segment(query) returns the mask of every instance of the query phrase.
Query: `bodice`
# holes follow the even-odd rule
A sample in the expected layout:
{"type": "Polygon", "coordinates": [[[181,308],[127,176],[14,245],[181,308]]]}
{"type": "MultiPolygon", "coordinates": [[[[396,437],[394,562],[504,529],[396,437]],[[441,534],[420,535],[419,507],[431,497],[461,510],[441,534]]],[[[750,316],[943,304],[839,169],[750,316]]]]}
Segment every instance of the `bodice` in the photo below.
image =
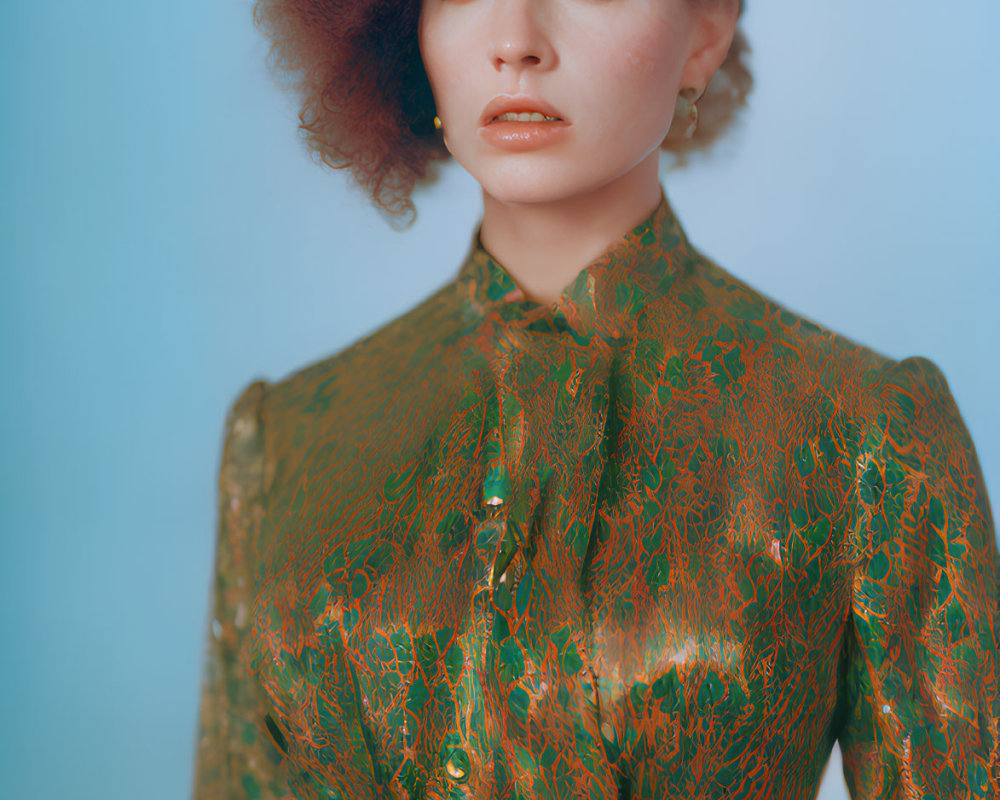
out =
{"type": "Polygon", "coordinates": [[[299,798],[800,798],[814,796],[834,741],[840,738],[848,781],[859,797],[957,797],[956,786],[995,792],[997,561],[992,519],[970,441],[939,369],[925,358],[892,360],[794,314],[739,281],[692,247],[663,194],[656,210],[578,276],[551,307],[527,301],[476,235],[456,278],[415,308],[336,355],[262,389],[254,409],[261,485],[252,537],[239,661],[262,698],[253,724],[281,754],[271,759],[283,777],[271,787],[299,798]]]}

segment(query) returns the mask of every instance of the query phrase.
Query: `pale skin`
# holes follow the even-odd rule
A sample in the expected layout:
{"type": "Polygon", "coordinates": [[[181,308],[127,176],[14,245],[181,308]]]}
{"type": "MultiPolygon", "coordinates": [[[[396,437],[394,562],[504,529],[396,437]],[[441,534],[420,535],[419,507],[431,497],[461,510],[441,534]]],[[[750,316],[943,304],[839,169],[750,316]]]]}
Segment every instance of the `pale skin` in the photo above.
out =
{"type": "Polygon", "coordinates": [[[527,299],[552,305],[580,272],[653,211],[660,200],[659,147],[672,125],[678,93],[689,86],[700,95],[726,56],[737,26],[738,0],[423,0],[419,28],[419,44],[448,151],[480,183],[484,205],[480,235],[483,246],[510,274],[527,299]],[[500,94],[527,94],[551,104],[571,127],[560,140],[518,153],[497,147],[480,136],[480,116],[487,103],[500,94]]]}

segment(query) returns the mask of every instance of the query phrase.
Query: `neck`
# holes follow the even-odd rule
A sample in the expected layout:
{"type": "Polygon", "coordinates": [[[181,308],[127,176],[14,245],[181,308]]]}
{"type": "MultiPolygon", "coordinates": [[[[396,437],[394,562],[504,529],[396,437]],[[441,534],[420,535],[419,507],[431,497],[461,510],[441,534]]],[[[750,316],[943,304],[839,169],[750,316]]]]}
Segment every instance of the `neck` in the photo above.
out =
{"type": "Polygon", "coordinates": [[[660,201],[659,154],[657,150],[621,177],[588,192],[541,203],[506,203],[483,191],[483,215],[480,231],[480,239],[485,250],[509,273],[528,300],[550,304],[557,301],[565,287],[570,284],[585,267],[597,259],[632,228],[649,215],[660,201]]]}

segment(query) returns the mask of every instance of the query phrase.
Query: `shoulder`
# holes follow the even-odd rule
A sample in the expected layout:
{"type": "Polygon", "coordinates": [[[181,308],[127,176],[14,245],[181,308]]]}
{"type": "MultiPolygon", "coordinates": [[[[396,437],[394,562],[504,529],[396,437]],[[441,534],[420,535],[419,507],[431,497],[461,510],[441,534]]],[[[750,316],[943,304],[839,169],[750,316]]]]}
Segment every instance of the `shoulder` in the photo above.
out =
{"type": "Polygon", "coordinates": [[[363,472],[390,452],[419,437],[419,424],[431,419],[425,407],[435,401],[435,394],[426,387],[445,382],[456,349],[450,344],[457,339],[464,323],[455,282],[442,286],[410,309],[330,355],[297,369],[276,381],[255,380],[244,389],[230,409],[226,429],[224,480],[232,487],[254,487],[268,497],[311,476],[323,474],[334,465],[363,472]]]}
{"type": "Polygon", "coordinates": [[[873,388],[897,360],[847,334],[815,320],[747,283],[695,249],[686,268],[680,273],[664,316],[656,322],[665,337],[686,355],[692,367],[708,373],[723,396],[740,399],[740,405],[758,415],[800,422],[807,428],[837,413],[851,417],[863,417],[873,403],[873,388]]]}
{"type": "Polygon", "coordinates": [[[892,362],[872,376],[868,404],[862,419],[854,468],[854,499],[858,514],[854,535],[852,556],[863,580],[855,585],[861,601],[884,590],[873,585],[893,586],[905,581],[918,583],[930,573],[943,582],[938,597],[951,590],[978,616],[995,614],[1000,573],[994,517],[977,451],[942,369],[932,360],[920,355],[892,362]],[[960,582],[964,588],[951,587],[950,581],[960,582]]]}
{"type": "Polygon", "coordinates": [[[269,418],[282,414],[314,414],[330,411],[345,403],[358,402],[417,374],[421,362],[431,358],[449,343],[463,323],[454,282],[449,282],[403,313],[358,338],[334,353],[299,368],[268,385],[266,406],[269,418]]]}
{"type": "MultiPolygon", "coordinates": [[[[916,354],[896,359],[792,310],[754,288],[703,256],[679,283],[679,300],[687,303],[698,341],[691,348],[710,360],[718,381],[736,402],[754,428],[777,428],[774,442],[817,440],[841,456],[859,512],[857,555],[868,554],[891,539],[893,548],[916,535],[962,538],[962,546],[982,553],[995,551],[993,518],[976,449],[943,369],[933,359],[916,354]]],[[[995,563],[986,557],[977,563],[995,563]]]]}
{"type": "Polygon", "coordinates": [[[224,483],[243,483],[247,473],[253,471],[260,458],[263,444],[262,427],[263,404],[268,385],[265,380],[255,379],[243,388],[228,409],[224,426],[221,471],[221,478],[224,483]]]}
{"type": "Polygon", "coordinates": [[[918,505],[924,518],[929,514],[937,519],[948,504],[954,510],[978,519],[979,526],[992,532],[994,525],[976,448],[943,371],[934,361],[921,355],[892,362],[872,376],[858,461],[859,498],[865,507],[883,514],[918,505]]]}
{"type": "Polygon", "coordinates": [[[943,370],[936,362],[919,354],[897,359],[842,332],[816,321],[748,284],[699,252],[677,283],[674,306],[679,308],[687,341],[681,345],[711,370],[724,391],[748,399],[761,413],[771,413],[783,418],[809,418],[816,424],[839,416],[858,436],[854,453],[874,448],[887,433],[900,451],[940,463],[947,458],[964,460],[967,470],[974,454],[973,444],[943,370]],[[921,441],[907,450],[907,441],[921,441]]]}
{"type": "Polygon", "coordinates": [[[704,306],[709,325],[754,350],[773,353],[779,360],[820,371],[849,369],[862,374],[885,369],[894,359],[844,333],[795,310],[738,277],[704,255],[698,253],[697,268],[689,272],[690,302],[697,300],[704,306]]]}
{"type": "Polygon", "coordinates": [[[944,373],[937,363],[924,356],[914,355],[898,360],[892,360],[870,375],[864,418],[866,429],[862,444],[862,454],[866,458],[896,467],[920,482],[939,483],[943,480],[959,481],[953,488],[961,491],[983,483],[975,446],[944,373]]]}

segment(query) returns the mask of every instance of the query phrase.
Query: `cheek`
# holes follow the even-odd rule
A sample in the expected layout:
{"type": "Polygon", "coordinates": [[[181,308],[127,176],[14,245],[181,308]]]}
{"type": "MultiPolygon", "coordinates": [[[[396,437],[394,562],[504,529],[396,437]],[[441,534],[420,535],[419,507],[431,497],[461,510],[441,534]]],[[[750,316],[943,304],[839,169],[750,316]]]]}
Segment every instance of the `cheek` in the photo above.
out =
{"type": "Polygon", "coordinates": [[[668,37],[651,33],[632,37],[628,42],[623,44],[623,57],[619,62],[622,75],[635,77],[641,79],[652,78],[664,72],[668,67],[670,59],[671,42],[668,37]]]}
{"type": "Polygon", "coordinates": [[[442,21],[432,13],[424,11],[421,15],[418,27],[418,44],[425,71],[435,96],[443,89],[443,82],[448,73],[446,63],[447,48],[442,46],[442,21]]]}
{"type": "Polygon", "coordinates": [[[595,57],[587,61],[586,81],[604,109],[615,109],[616,114],[632,120],[647,119],[658,125],[667,114],[672,83],[676,83],[683,65],[679,53],[679,43],[676,36],[671,36],[661,23],[659,27],[652,25],[645,30],[636,30],[617,36],[594,41],[595,57]]]}
{"type": "Polygon", "coordinates": [[[433,92],[441,108],[457,98],[463,85],[462,77],[463,73],[462,64],[468,63],[472,55],[461,48],[463,37],[454,35],[450,30],[446,20],[430,19],[422,22],[419,37],[419,44],[425,70],[433,92]]]}
{"type": "Polygon", "coordinates": [[[617,64],[616,76],[622,91],[628,96],[651,91],[657,96],[666,96],[669,90],[669,84],[676,80],[682,68],[679,45],[675,38],[660,32],[653,32],[635,36],[623,45],[617,64]]]}

